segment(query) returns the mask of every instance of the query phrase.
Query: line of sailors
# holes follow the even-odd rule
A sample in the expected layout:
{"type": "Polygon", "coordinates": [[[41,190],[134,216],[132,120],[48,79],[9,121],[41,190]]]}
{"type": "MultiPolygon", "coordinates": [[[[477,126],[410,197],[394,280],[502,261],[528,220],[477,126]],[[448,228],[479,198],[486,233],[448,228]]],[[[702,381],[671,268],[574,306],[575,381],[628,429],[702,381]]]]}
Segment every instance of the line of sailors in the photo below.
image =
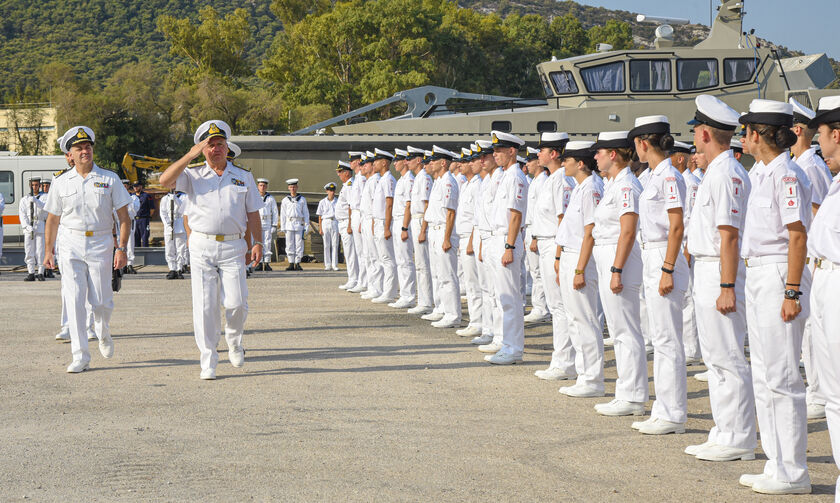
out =
{"type": "Polygon", "coordinates": [[[714,424],[706,442],[685,448],[686,453],[708,462],[755,459],[757,418],[767,462],[762,473],[742,475],[740,483],[764,494],[810,493],[806,456],[807,418],[826,416],[835,454],[840,454],[840,340],[838,312],[829,305],[840,289],[840,174],[835,179],[810,144],[818,127],[823,155],[840,161],[840,96],[821,99],[817,113],[791,99],[789,103],[755,99],[742,115],[711,95],[697,97],[693,146],[672,139],[668,117],[657,115],[636,118],[633,130],[600,133],[596,141],[570,141],[566,133],[543,133],[536,148],[527,147],[528,159],[517,156],[526,143],[513,134],[497,131],[457,153],[440,147],[349,152],[349,162],[339,161],[337,171],[342,183],[334,211],[347,264],[348,280],[339,287],[367,299],[419,315],[437,328],[458,328],[457,335],[470,336],[490,364],[512,364],[523,360],[526,276],[532,277],[530,321],[552,317],[554,349],[549,367],[536,373],[543,380],[575,380],[559,392],[571,397],[604,397],[604,316],[614,348],[618,375],[613,400],[595,405],[597,413],[610,416],[643,416],[649,396],[646,346],[653,346],[655,399],[648,419],[630,426],[644,434],[684,433],[687,413],[686,364],[705,362],[714,424]],[[749,174],[737,160],[744,151],[757,160],[749,174]],[[468,322],[462,329],[461,290],[466,295],[468,322]],[[800,354],[805,358],[808,393],[799,372],[800,354]],[[750,361],[744,355],[748,327],[750,361]],[[732,142],[737,129],[743,129],[742,139],[732,142]]]}

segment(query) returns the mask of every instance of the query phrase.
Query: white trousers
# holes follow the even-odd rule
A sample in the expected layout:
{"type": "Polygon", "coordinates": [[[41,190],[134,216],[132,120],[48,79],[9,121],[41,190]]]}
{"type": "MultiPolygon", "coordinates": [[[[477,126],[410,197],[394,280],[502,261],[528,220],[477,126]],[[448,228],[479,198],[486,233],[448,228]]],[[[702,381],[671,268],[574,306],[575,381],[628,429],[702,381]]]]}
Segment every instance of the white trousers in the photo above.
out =
{"type": "Polygon", "coordinates": [[[135,246],[134,239],[135,227],[135,223],[134,219],[131,219],[131,224],[129,237],[128,242],[126,246],[127,265],[133,265],[135,260],[135,246]]]}
{"type": "Polygon", "coordinates": [[[492,267],[495,292],[501,313],[494,325],[494,337],[501,336],[502,347],[501,351],[507,354],[520,357],[524,351],[524,315],[520,288],[522,279],[521,266],[524,251],[522,233],[517,233],[517,238],[513,252],[513,262],[506,266],[502,264],[502,257],[505,251],[504,247],[507,236],[500,233],[491,237],[483,255],[484,260],[489,260],[492,267]]]}
{"type": "Polygon", "coordinates": [[[750,358],[756,411],[761,437],[761,445],[768,459],[764,468],[764,474],[778,481],[794,483],[810,481],[806,462],[807,436],[807,413],[805,388],[799,369],[804,326],[810,311],[811,277],[810,270],[806,267],[803,272],[800,283],[802,312],[791,322],[783,322],[781,315],[788,266],[786,262],[746,268],[746,305],[747,325],[750,335],[750,358]]]}
{"type": "Polygon", "coordinates": [[[288,261],[292,264],[296,264],[300,263],[304,250],[304,230],[285,230],[285,250],[288,261]]]}
{"type": "MultiPolygon", "coordinates": [[[[192,234],[189,247],[191,263],[191,282],[195,339],[200,352],[200,364],[202,369],[216,368],[218,360],[217,348],[221,331],[219,311],[221,305],[224,309],[226,323],[225,337],[230,349],[241,346],[244,326],[248,310],[247,300],[248,292],[246,283],[245,256],[247,245],[244,239],[220,242],[203,238],[192,234]]],[[[293,234],[302,234],[303,231],[297,231],[293,234]]]]}
{"type": "MultiPolygon", "coordinates": [[[[810,315],[805,324],[802,347],[802,358],[807,381],[806,392],[806,404],[816,404],[825,406],[826,402],[825,398],[821,392],[819,384],[819,373],[815,366],[817,361],[813,354],[812,331],[812,323],[810,315]]],[[[812,274],[812,278],[815,270],[814,262],[814,258],[811,258],[808,266],[812,274]]]]}
{"type": "Polygon", "coordinates": [[[359,271],[355,247],[355,242],[352,234],[348,234],[347,228],[349,223],[348,219],[338,221],[338,229],[344,254],[348,278],[347,284],[351,287],[357,285],[359,271]]]}
{"type": "Polygon", "coordinates": [[[609,269],[613,266],[616,253],[616,245],[596,245],[592,251],[598,273],[599,291],[609,331],[614,340],[617,376],[615,398],[632,402],[646,402],[649,398],[649,392],[646,354],[641,333],[639,297],[642,280],[642,263],[638,244],[634,244],[623,268],[622,278],[623,290],[617,294],[613,293],[610,287],[612,275],[609,269]]]}
{"type": "Polygon", "coordinates": [[[174,234],[174,240],[171,232],[164,232],[165,246],[165,257],[169,271],[178,271],[185,265],[184,258],[186,254],[186,233],[178,233],[174,234]]]}
{"type": "Polygon", "coordinates": [[[720,294],[720,261],[696,260],[695,265],[694,297],[699,339],[704,361],[709,371],[709,396],[712,413],[715,424],[709,434],[708,440],[723,446],[750,449],[756,448],[755,406],[750,368],[744,355],[744,340],[747,333],[745,295],[745,266],[739,259],[739,267],[735,283],[736,311],[725,316],[716,309],[716,302],[720,294]]]}
{"type": "Polygon", "coordinates": [[[368,277],[367,268],[367,259],[363,234],[360,230],[361,218],[360,210],[353,209],[351,215],[351,223],[354,254],[356,258],[357,270],[357,274],[355,278],[356,284],[360,284],[366,286],[368,277]]]}
{"type": "Polygon", "coordinates": [[[659,286],[667,248],[642,249],[643,269],[643,284],[647,305],[648,327],[654,351],[654,385],[656,398],[651,408],[651,417],[677,423],[685,423],[687,415],[687,390],[685,352],[682,339],[683,317],[683,303],[688,282],[688,265],[681,253],[677,255],[672,276],[674,285],[673,290],[665,296],[659,295],[659,286]]]}
{"type": "MultiPolygon", "coordinates": [[[[374,219],[374,241],[376,246],[377,254],[376,260],[379,265],[382,272],[382,279],[381,296],[391,299],[396,299],[398,294],[399,286],[397,275],[397,269],[394,245],[395,237],[392,231],[390,239],[385,240],[385,220],[374,219]]],[[[400,239],[398,234],[395,239],[400,239]]]]}
{"type": "MultiPolygon", "coordinates": [[[[62,295],[61,310],[61,318],[60,322],[61,326],[61,333],[70,334],[69,321],[66,304],[62,295]]],[[[88,333],[95,332],[94,317],[92,308],[85,298],[86,317],[88,333]]]]}
{"type": "Polygon", "coordinates": [[[575,328],[567,314],[561,289],[554,271],[554,267],[557,248],[554,238],[539,238],[538,243],[538,255],[539,261],[538,272],[534,279],[533,292],[537,291],[538,284],[542,286],[545,301],[552,318],[553,340],[553,349],[550,367],[559,369],[569,375],[577,375],[575,363],[576,353],[572,343],[572,332],[575,328]]]}
{"type": "MultiPolygon", "coordinates": [[[[530,230],[526,229],[524,245],[525,249],[524,254],[527,273],[531,280],[531,299],[532,312],[537,312],[546,316],[550,311],[546,295],[544,291],[545,287],[541,278],[542,264],[540,251],[532,252],[530,248],[532,237],[530,230]]],[[[553,257],[556,255],[552,255],[552,266],[548,274],[553,280],[555,276],[553,272],[553,257]]],[[[560,321],[565,323],[565,317],[560,321]]]]}
{"type": "Polygon", "coordinates": [[[590,259],[584,271],[585,286],[577,291],[573,286],[573,282],[579,259],[579,253],[565,250],[560,254],[559,279],[565,309],[573,329],[569,331],[575,352],[578,377],[576,384],[593,386],[600,391],[604,391],[604,365],[603,326],[598,313],[598,276],[594,261],[590,259]]]}
{"type": "MultiPolygon", "coordinates": [[[[836,299],[840,298],[840,269],[826,270],[817,268],[814,272],[811,294],[811,314],[813,354],[820,380],[822,393],[826,400],[826,420],[830,436],[835,463],[840,469],[840,367],[837,363],[840,358],[840,311],[837,307],[836,299]]],[[[840,477],[836,481],[835,502],[840,503],[840,477]]]]}
{"type": "Polygon", "coordinates": [[[444,320],[460,323],[462,315],[460,297],[460,288],[457,271],[459,240],[457,234],[452,234],[450,238],[451,248],[447,251],[443,251],[443,245],[445,230],[445,224],[434,225],[429,224],[428,229],[431,269],[433,277],[433,284],[437,290],[437,296],[439,300],[439,306],[444,315],[444,320]]]}
{"type": "Polygon", "coordinates": [[[25,261],[29,274],[43,274],[44,270],[43,260],[45,253],[44,254],[45,233],[35,233],[33,237],[33,232],[24,232],[24,239],[25,261]]]}
{"type": "Polygon", "coordinates": [[[270,263],[273,255],[274,237],[271,226],[266,227],[261,227],[262,233],[263,251],[264,251],[262,263],[270,263]]]}
{"type": "Polygon", "coordinates": [[[686,359],[690,358],[697,359],[702,357],[697,330],[693,292],[694,276],[694,260],[692,256],[692,263],[688,273],[688,283],[683,300],[683,343],[686,359]]]}
{"type": "MultiPolygon", "coordinates": [[[[477,264],[477,270],[481,289],[482,299],[482,336],[490,335],[494,337],[494,342],[501,344],[501,333],[498,334],[498,341],[496,337],[494,330],[496,323],[501,323],[501,309],[497,302],[497,298],[495,294],[494,271],[490,258],[489,248],[491,239],[491,234],[487,231],[477,231],[477,241],[482,249],[482,260],[478,260],[479,248],[475,249],[477,264]]],[[[476,242],[474,237],[474,248],[476,242]]]]}
{"type": "Polygon", "coordinates": [[[324,263],[326,267],[337,268],[338,260],[339,234],[337,221],[332,218],[328,219],[322,219],[323,231],[324,263]]]}
{"type": "Polygon", "coordinates": [[[382,292],[383,274],[383,269],[378,254],[373,228],[373,217],[364,216],[362,220],[362,229],[365,242],[365,247],[368,272],[368,291],[375,297],[380,296],[382,292]]]}
{"type": "Polygon", "coordinates": [[[401,239],[402,229],[403,217],[394,215],[392,223],[392,237],[396,263],[399,288],[399,299],[409,302],[414,302],[416,298],[416,276],[414,260],[413,229],[409,226],[407,231],[408,237],[406,241],[401,239]]]}
{"type": "Polygon", "coordinates": [[[479,237],[476,230],[473,244],[473,254],[467,254],[467,247],[472,234],[459,235],[459,261],[463,274],[463,290],[465,290],[467,301],[467,310],[469,318],[469,326],[477,327],[481,328],[483,323],[482,316],[483,312],[482,295],[482,290],[478,274],[477,245],[479,237]]]}
{"type": "Polygon", "coordinates": [[[90,354],[88,349],[87,332],[88,324],[86,300],[93,312],[95,331],[99,337],[110,337],[110,320],[113,309],[113,293],[111,285],[113,262],[113,239],[110,233],[98,236],[86,237],[63,232],[60,243],[61,251],[61,284],[62,298],[66,308],[71,341],[71,350],[74,362],[90,362],[90,354]]]}
{"type": "Polygon", "coordinates": [[[422,219],[412,217],[411,222],[411,227],[414,250],[414,259],[417,282],[417,305],[420,306],[430,308],[434,306],[433,297],[428,236],[427,231],[427,239],[422,243],[417,242],[422,224],[422,219]]]}

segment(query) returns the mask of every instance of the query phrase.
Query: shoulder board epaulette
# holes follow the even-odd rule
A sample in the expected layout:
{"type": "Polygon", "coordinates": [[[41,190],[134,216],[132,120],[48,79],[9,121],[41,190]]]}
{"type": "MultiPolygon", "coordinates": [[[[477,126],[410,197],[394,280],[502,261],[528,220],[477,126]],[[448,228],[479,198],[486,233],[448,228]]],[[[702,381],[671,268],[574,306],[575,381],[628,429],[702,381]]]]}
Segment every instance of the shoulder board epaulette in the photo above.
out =
{"type": "Polygon", "coordinates": [[[190,168],[196,168],[204,165],[204,162],[196,162],[198,163],[193,163],[188,165],[187,167],[190,168]]]}
{"type": "Polygon", "coordinates": [[[54,177],[58,177],[64,174],[70,170],[70,168],[69,167],[54,173],[53,174],[54,177]]]}
{"type": "Polygon", "coordinates": [[[233,166],[238,168],[244,171],[248,172],[252,171],[251,170],[238,165],[233,163],[231,163],[233,166]]]}

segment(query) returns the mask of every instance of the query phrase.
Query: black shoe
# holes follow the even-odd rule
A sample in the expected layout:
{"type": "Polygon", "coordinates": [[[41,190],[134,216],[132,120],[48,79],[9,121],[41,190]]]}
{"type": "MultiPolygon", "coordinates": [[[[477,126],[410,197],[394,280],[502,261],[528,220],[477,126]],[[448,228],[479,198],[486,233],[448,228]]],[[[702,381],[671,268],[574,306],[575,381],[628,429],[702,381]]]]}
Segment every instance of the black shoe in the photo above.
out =
{"type": "Polygon", "coordinates": [[[271,271],[273,270],[268,263],[265,263],[264,266],[264,271],[271,271]]]}
{"type": "Polygon", "coordinates": [[[177,279],[184,279],[184,277],[182,273],[181,272],[177,272],[176,275],[177,279]]]}
{"type": "Polygon", "coordinates": [[[35,275],[33,274],[28,274],[24,279],[24,281],[30,282],[35,281],[35,275]]]}
{"type": "Polygon", "coordinates": [[[42,274],[37,274],[36,277],[37,280],[40,281],[45,281],[45,276],[42,274]]]}
{"type": "Polygon", "coordinates": [[[177,279],[177,272],[172,270],[170,270],[166,277],[167,280],[177,279]]]}
{"type": "Polygon", "coordinates": [[[263,271],[263,263],[261,262],[257,264],[254,269],[256,271],[263,271]]]}
{"type": "Polygon", "coordinates": [[[54,273],[56,276],[60,276],[61,274],[60,270],[57,268],[54,269],[54,273]]]}
{"type": "Polygon", "coordinates": [[[137,274],[137,272],[134,268],[133,265],[127,265],[126,268],[126,273],[129,274],[137,274]]]}
{"type": "Polygon", "coordinates": [[[246,269],[246,278],[250,278],[252,273],[251,272],[250,270],[246,269]]]}
{"type": "Polygon", "coordinates": [[[295,266],[295,270],[300,271],[302,271],[303,270],[299,263],[296,263],[295,266]]]}
{"type": "Polygon", "coordinates": [[[290,263],[290,265],[284,270],[288,271],[292,271],[296,270],[295,265],[290,263]]]}
{"type": "Polygon", "coordinates": [[[46,269],[44,274],[45,278],[53,278],[55,277],[52,270],[50,269],[46,269]]]}
{"type": "Polygon", "coordinates": [[[189,273],[191,272],[190,267],[189,265],[185,265],[183,269],[184,269],[184,273],[189,273]]]}

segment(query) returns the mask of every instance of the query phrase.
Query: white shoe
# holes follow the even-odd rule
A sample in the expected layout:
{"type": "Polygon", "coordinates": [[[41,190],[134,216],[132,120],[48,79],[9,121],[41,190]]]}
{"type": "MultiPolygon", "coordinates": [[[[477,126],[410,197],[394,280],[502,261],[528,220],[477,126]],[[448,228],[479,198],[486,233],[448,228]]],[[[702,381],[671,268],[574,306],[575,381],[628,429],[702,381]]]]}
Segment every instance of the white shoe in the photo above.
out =
{"type": "Polygon", "coordinates": [[[703,361],[702,358],[688,358],[687,356],[686,361],[686,366],[696,366],[703,365],[703,361]]]}
{"type": "Polygon", "coordinates": [[[443,319],[444,315],[443,313],[432,312],[421,316],[421,319],[428,321],[438,321],[442,319],[443,319]]]}
{"type": "Polygon", "coordinates": [[[501,350],[502,346],[500,343],[494,343],[491,338],[491,342],[487,344],[481,345],[478,348],[479,351],[485,353],[492,353],[494,354],[501,350]]]}
{"type": "Polygon", "coordinates": [[[562,394],[572,397],[586,398],[597,397],[602,397],[605,395],[605,391],[596,387],[597,386],[582,384],[574,384],[576,385],[565,387],[561,387],[558,391],[562,394]]]}
{"type": "Polygon", "coordinates": [[[441,320],[437,321],[431,323],[431,326],[435,328],[456,328],[460,326],[460,321],[452,318],[442,318],[441,320]]]}
{"type": "Polygon", "coordinates": [[[539,311],[532,310],[528,315],[524,316],[524,322],[529,323],[533,323],[545,321],[551,317],[547,314],[539,311]]]}
{"type": "Polygon", "coordinates": [[[699,450],[695,456],[697,459],[709,461],[728,461],[739,460],[747,461],[756,459],[754,449],[744,449],[714,444],[699,450]]]}
{"type": "Polygon", "coordinates": [[[464,337],[475,336],[479,336],[482,332],[481,327],[474,325],[468,325],[468,326],[460,329],[456,331],[456,335],[464,337]]]}
{"type": "Polygon", "coordinates": [[[484,360],[495,365],[509,365],[514,364],[518,362],[522,362],[523,360],[522,356],[516,356],[500,351],[495,354],[486,356],[484,360]]]}
{"type": "Polygon", "coordinates": [[[739,480],[739,484],[743,486],[752,488],[754,483],[758,480],[767,477],[763,472],[759,474],[744,474],[740,476],[739,480]]]}
{"type": "Polygon", "coordinates": [[[606,347],[610,347],[614,346],[615,339],[611,336],[604,339],[603,344],[606,347]]]}
{"type": "Polygon", "coordinates": [[[644,414],[645,408],[643,403],[637,402],[631,402],[619,399],[615,399],[607,403],[599,404],[594,406],[595,409],[599,414],[609,416],[625,416],[630,415],[639,416],[644,414]]]}
{"type": "Polygon", "coordinates": [[[752,487],[753,491],[763,494],[781,495],[784,494],[810,494],[812,489],[809,481],[797,483],[782,482],[770,477],[765,476],[757,479],[753,482],[752,487]]]}
{"type": "Polygon", "coordinates": [[[704,382],[708,382],[709,379],[708,374],[709,376],[709,371],[705,371],[696,374],[692,377],[698,381],[704,382]]]}
{"type": "Polygon", "coordinates": [[[821,419],[826,417],[825,404],[809,403],[807,405],[807,419],[821,419]]]}
{"type": "Polygon", "coordinates": [[[339,287],[337,288],[344,290],[348,290],[356,286],[354,284],[346,283],[345,284],[339,285],[339,287]]]}
{"type": "Polygon", "coordinates": [[[486,335],[477,336],[470,341],[471,344],[478,345],[484,345],[492,343],[493,337],[493,336],[488,334],[486,335]]]}
{"type": "Polygon", "coordinates": [[[685,433],[685,424],[668,421],[660,418],[654,418],[653,420],[643,423],[638,429],[639,433],[650,435],[662,435],[671,433],[678,434],[685,433]]]}
{"type": "Polygon", "coordinates": [[[67,367],[66,372],[71,373],[79,373],[89,369],[89,362],[74,361],[67,367]]]}
{"type": "Polygon", "coordinates": [[[245,352],[243,347],[239,346],[238,347],[230,348],[228,354],[230,363],[236,368],[240,368],[244,366],[244,360],[245,352]]]}
{"type": "Polygon", "coordinates": [[[391,308],[402,309],[411,308],[415,302],[411,299],[399,299],[392,303],[388,304],[391,308]]]}
{"type": "Polygon", "coordinates": [[[684,449],[684,453],[695,457],[697,453],[706,448],[715,444],[712,442],[707,440],[707,441],[701,444],[689,445],[684,449]]]}
{"type": "Polygon", "coordinates": [[[111,336],[104,336],[99,342],[99,348],[100,352],[104,358],[109,358],[113,357],[114,353],[114,345],[111,336]]]}
{"type": "Polygon", "coordinates": [[[568,374],[564,372],[558,368],[554,367],[549,367],[548,369],[536,371],[534,375],[540,379],[545,380],[554,381],[574,379],[577,377],[576,375],[568,374]]]}
{"type": "Polygon", "coordinates": [[[368,290],[365,290],[362,294],[361,292],[360,298],[366,300],[371,300],[379,296],[379,295],[372,292],[368,290]]]}
{"type": "Polygon", "coordinates": [[[55,336],[55,340],[58,342],[65,343],[69,343],[70,341],[70,336],[69,332],[60,332],[55,336]]]}
{"type": "Polygon", "coordinates": [[[407,313],[412,314],[419,314],[421,315],[426,314],[432,312],[433,308],[429,306],[421,306],[419,305],[412,308],[408,309],[407,313]]]}
{"type": "Polygon", "coordinates": [[[333,268],[332,266],[332,271],[339,271],[339,268],[334,266],[333,268]]]}
{"type": "Polygon", "coordinates": [[[348,288],[347,291],[353,293],[360,293],[365,291],[367,289],[362,285],[355,285],[355,286],[348,288]]]}
{"type": "Polygon", "coordinates": [[[372,298],[372,302],[376,304],[387,304],[392,303],[396,300],[395,299],[388,297],[383,296],[379,296],[373,299],[372,298]]]}
{"type": "Polygon", "coordinates": [[[87,334],[88,341],[93,341],[97,340],[97,337],[95,331],[91,330],[89,330],[88,329],[87,334]]]}
{"type": "Polygon", "coordinates": [[[651,354],[654,352],[654,348],[652,344],[649,343],[645,345],[645,348],[646,354],[651,354]]]}
{"type": "Polygon", "coordinates": [[[654,417],[649,417],[649,418],[643,421],[636,421],[631,424],[631,429],[639,431],[638,430],[644,425],[650,423],[654,421],[654,417]]]}
{"type": "Polygon", "coordinates": [[[215,369],[211,368],[207,368],[209,369],[202,369],[200,375],[200,379],[205,380],[215,380],[216,378],[216,374],[215,369]]]}

